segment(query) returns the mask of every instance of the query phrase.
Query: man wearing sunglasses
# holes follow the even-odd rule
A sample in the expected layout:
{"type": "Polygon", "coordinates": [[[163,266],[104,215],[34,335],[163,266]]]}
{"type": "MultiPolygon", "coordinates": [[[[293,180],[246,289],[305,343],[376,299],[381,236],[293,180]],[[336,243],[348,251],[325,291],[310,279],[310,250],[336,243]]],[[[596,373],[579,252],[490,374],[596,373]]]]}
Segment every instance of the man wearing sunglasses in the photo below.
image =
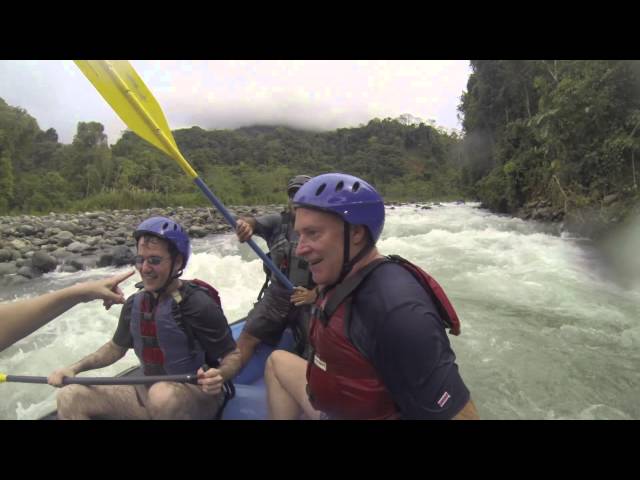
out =
{"type": "Polygon", "coordinates": [[[147,386],[96,386],[70,385],[62,388],[57,397],[59,419],[75,419],[109,418],[118,419],[214,419],[224,404],[229,388],[228,383],[240,369],[240,355],[223,312],[215,289],[205,284],[179,280],[191,254],[189,237],[180,225],[166,217],[153,217],[141,223],[134,233],[137,244],[136,268],[141,276],[140,291],[128,298],[122,309],[117,329],[112,339],[97,351],[68,367],[53,372],[49,377],[49,384],[61,387],[64,376],[74,376],[81,372],[111,365],[124,356],[129,348],[133,348],[139,359],[145,375],[163,375],[198,374],[198,385],[172,382],[160,382],[147,386]]]}
{"type": "Polygon", "coordinates": [[[306,261],[294,254],[297,244],[297,235],[293,229],[295,220],[291,200],[300,187],[312,177],[305,175],[299,175],[290,179],[287,186],[289,200],[287,209],[280,214],[273,214],[256,217],[244,217],[238,220],[236,233],[240,242],[245,242],[255,234],[266,240],[269,250],[269,254],[273,262],[289,279],[295,288],[293,296],[271,271],[266,270],[267,280],[258,297],[258,301],[248,314],[245,326],[238,340],[243,365],[247,364],[260,342],[275,346],[279,343],[284,331],[288,326],[292,329],[296,343],[296,352],[302,356],[306,356],[310,304],[314,302],[316,297],[316,290],[306,261]]]}

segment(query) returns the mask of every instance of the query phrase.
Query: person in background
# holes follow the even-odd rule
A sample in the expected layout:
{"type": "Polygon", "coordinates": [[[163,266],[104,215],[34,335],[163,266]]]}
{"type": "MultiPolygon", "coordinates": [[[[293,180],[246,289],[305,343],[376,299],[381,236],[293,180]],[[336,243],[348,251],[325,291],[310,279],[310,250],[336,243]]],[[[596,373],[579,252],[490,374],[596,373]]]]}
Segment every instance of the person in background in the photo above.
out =
{"type": "Polygon", "coordinates": [[[269,285],[265,283],[256,303],[247,316],[245,326],[238,339],[238,348],[240,349],[243,366],[249,361],[258,345],[262,342],[272,346],[277,346],[287,326],[292,329],[296,343],[296,353],[304,357],[306,350],[310,309],[310,305],[315,301],[317,294],[306,260],[295,255],[298,237],[294,230],[295,215],[291,207],[291,200],[300,187],[312,177],[305,175],[299,175],[290,179],[287,186],[287,192],[289,199],[288,208],[280,214],[273,214],[256,217],[243,217],[237,220],[237,235],[240,242],[245,242],[255,234],[264,239],[267,243],[272,261],[287,277],[295,287],[293,294],[284,286],[272,272],[267,272],[269,285]]]}

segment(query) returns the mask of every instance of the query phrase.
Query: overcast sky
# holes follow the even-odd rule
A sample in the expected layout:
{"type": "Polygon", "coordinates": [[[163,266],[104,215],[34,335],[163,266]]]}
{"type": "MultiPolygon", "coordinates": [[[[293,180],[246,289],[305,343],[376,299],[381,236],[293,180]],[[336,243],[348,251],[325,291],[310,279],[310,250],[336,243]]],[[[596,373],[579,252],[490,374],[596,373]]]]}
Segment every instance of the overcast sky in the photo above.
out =
{"type": "MultiPolygon", "coordinates": [[[[158,101],[172,130],[197,125],[206,129],[228,129],[257,124],[277,124],[306,129],[323,130],[357,126],[375,118],[395,117],[407,113],[449,129],[461,129],[456,110],[471,71],[467,60],[377,61],[322,61],[318,60],[296,61],[170,61],[132,60],[132,64],[158,101]]],[[[55,128],[62,143],[71,143],[79,121],[96,121],[103,124],[111,144],[116,142],[126,127],[71,60],[30,61],[0,60],[0,95],[9,105],[24,108],[37,120],[41,129],[55,128]]]]}

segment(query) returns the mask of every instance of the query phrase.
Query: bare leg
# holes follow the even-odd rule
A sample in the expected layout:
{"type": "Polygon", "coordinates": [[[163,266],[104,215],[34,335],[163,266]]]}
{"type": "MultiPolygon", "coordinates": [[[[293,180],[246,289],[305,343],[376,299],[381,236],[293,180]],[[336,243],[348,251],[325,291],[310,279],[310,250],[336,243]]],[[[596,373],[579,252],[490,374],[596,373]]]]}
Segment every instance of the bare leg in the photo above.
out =
{"type": "Polygon", "coordinates": [[[203,392],[200,387],[195,385],[170,382],[160,382],[151,386],[144,401],[149,415],[151,419],[188,420],[213,419],[222,405],[224,398],[222,393],[215,395],[203,392]]]}
{"type": "Polygon", "coordinates": [[[150,419],[146,409],[140,405],[133,386],[126,385],[106,386],[87,386],[74,384],[63,387],[58,393],[57,397],[58,419],[74,419],[78,420],[95,418],[112,419],[150,419]]]}
{"type": "Polygon", "coordinates": [[[283,350],[276,350],[268,358],[265,370],[265,381],[267,388],[267,396],[270,419],[298,419],[303,411],[310,419],[319,419],[320,413],[311,406],[306,390],[306,360],[283,350]]]}
{"type": "Polygon", "coordinates": [[[453,417],[452,420],[480,420],[477,410],[473,401],[470,399],[460,412],[453,417]]]}

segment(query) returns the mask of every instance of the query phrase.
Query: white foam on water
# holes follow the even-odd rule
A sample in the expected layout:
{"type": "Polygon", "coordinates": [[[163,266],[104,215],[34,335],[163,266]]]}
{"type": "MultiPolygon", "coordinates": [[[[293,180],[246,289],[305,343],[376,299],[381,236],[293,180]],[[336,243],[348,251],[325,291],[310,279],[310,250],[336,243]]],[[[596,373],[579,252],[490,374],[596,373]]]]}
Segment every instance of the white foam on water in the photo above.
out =
{"type": "MultiPolygon", "coordinates": [[[[555,227],[494,214],[477,208],[478,204],[445,204],[424,210],[411,204],[386,210],[387,218],[379,246],[382,254],[396,253],[422,266],[443,286],[462,320],[462,336],[450,337],[463,378],[483,418],[494,419],[613,419],[640,418],[640,286],[629,288],[618,285],[602,274],[588,240],[555,234],[555,227]]],[[[55,368],[67,365],[96,350],[114,335],[120,307],[106,313],[98,301],[79,305],[0,354],[0,372],[19,374],[46,375],[55,368]]],[[[233,235],[227,234],[194,241],[194,253],[182,278],[201,278],[219,289],[228,322],[243,318],[253,304],[265,277],[260,260],[247,245],[240,245],[233,235]]],[[[3,384],[0,418],[38,418],[53,408],[55,389],[41,385],[3,384]]],[[[125,270],[108,268],[70,274],[50,273],[36,293],[125,270]]],[[[110,367],[87,375],[112,375],[137,362],[131,351],[125,359],[110,367]]],[[[137,274],[123,285],[126,295],[134,293],[137,274]]],[[[264,241],[255,239],[264,251],[264,241]]]]}

